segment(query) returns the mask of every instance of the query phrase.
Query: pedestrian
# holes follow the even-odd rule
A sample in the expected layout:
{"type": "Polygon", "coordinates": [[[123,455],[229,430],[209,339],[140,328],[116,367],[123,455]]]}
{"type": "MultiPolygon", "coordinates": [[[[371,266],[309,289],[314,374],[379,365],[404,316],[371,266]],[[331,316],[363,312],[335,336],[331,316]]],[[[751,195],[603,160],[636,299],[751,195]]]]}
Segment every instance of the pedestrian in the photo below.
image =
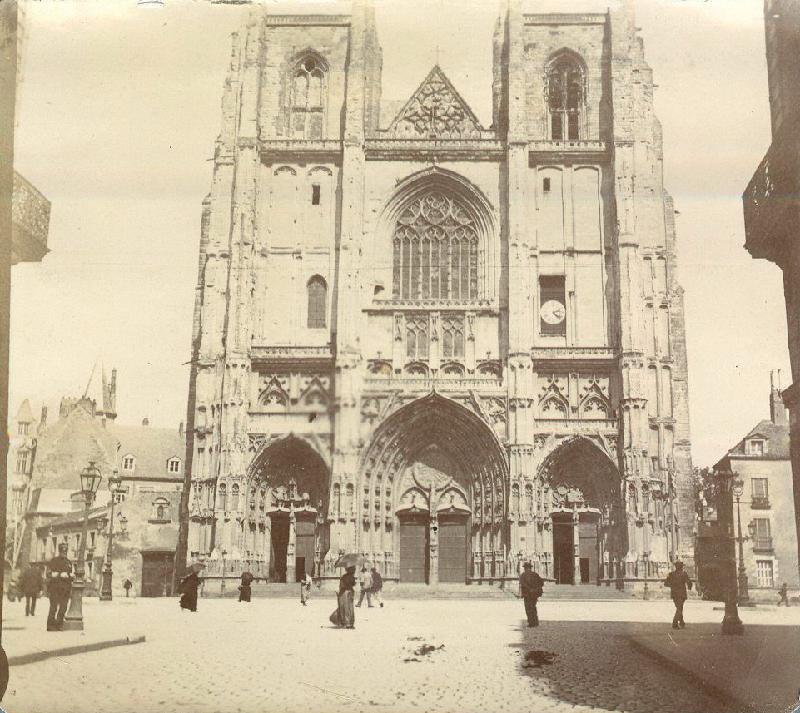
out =
{"type": "Polygon", "coordinates": [[[371,569],[371,577],[372,581],[371,588],[372,599],[378,603],[381,608],[384,606],[382,599],[382,590],[383,582],[382,577],[374,565],[371,569]]]}
{"type": "Polygon", "coordinates": [[[340,579],[339,591],[337,597],[338,606],[329,618],[331,622],[340,628],[354,629],[355,616],[353,603],[354,597],[354,590],[356,582],[356,566],[352,565],[347,567],[345,572],[340,579]]]}
{"type": "Polygon", "coordinates": [[[368,571],[366,565],[362,565],[362,568],[360,578],[360,586],[361,588],[359,601],[355,606],[360,607],[366,595],[367,599],[368,607],[372,608],[372,575],[370,571],[368,571]]]}
{"type": "Polygon", "coordinates": [[[542,596],[543,592],[544,581],[538,573],[532,571],[532,566],[530,562],[525,562],[523,565],[524,573],[519,577],[520,594],[523,599],[528,623],[528,627],[535,627],[539,626],[539,622],[537,608],[538,599],[542,596]]]}
{"type": "Polygon", "coordinates": [[[182,593],[180,600],[180,605],[181,609],[187,609],[192,612],[196,612],[198,595],[197,591],[200,584],[199,571],[204,565],[198,562],[196,562],[191,565],[189,573],[180,580],[180,590],[182,593]]]}
{"type": "Polygon", "coordinates": [[[23,573],[21,579],[21,585],[22,591],[25,597],[25,616],[34,616],[37,599],[41,592],[43,587],[43,579],[41,570],[39,566],[34,564],[30,564],[23,573]]]}
{"type": "Polygon", "coordinates": [[[254,576],[248,571],[244,571],[241,576],[239,590],[239,595],[238,602],[251,602],[251,586],[254,576]]]}
{"type": "Polygon", "coordinates": [[[683,614],[684,603],[688,597],[687,589],[691,590],[693,585],[692,581],[688,575],[684,570],[684,564],[679,560],[675,562],[675,569],[669,573],[663,584],[671,589],[671,597],[675,606],[675,613],[672,624],[672,629],[685,628],[685,624],[683,614]]]}
{"type": "Polygon", "coordinates": [[[126,594],[126,598],[129,597],[129,593],[133,585],[130,579],[126,578],[123,584],[126,594]]]}
{"type": "Polygon", "coordinates": [[[50,603],[47,621],[47,631],[62,631],[67,604],[70,598],[72,575],[72,565],[67,557],[68,547],[66,543],[60,543],[58,547],[58,555],[52,558],[48,564],[47,581],[47,587],[50,603]]]}
{"type": "Polygon", "coordinates": [[[788,589],[787,584],[788,583],[784,582],[779,590],[779,597],[778,606],[784,603],[787,607],[791,605],[788,598],[788,589]]]}
{"type": "Polygon", "coordinates": [[[311,594],[311,589],[313,582],[313,580],[309,573],[306,572],[303,578],[300,583],[300,591],[301,605],[306,606],[311,594]]]}

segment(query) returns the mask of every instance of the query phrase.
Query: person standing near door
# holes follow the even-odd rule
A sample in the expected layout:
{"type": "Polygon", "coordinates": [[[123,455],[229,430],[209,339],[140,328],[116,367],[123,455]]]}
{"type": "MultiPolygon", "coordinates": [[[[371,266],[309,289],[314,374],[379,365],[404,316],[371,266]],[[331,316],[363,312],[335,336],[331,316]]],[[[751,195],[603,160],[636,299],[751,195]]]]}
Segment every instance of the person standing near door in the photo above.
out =
{"type": "Polygon", "coordinates": [[[530,562],[525,562],[523,566],[524,571],[519,580],[520,588],[520,595],[523,599],[528,623],[528,627],[535,627],[539,626],[539,622],[537,608],[538,599],[543,593],[543,589],[544,581],[538,574],[532,571],[532,566],[530,562]]]}
{"type": "Polygon", "coordinates": [[[369,608],[372,608],[372,584],[373,580],[371,572],[367,568],[365,563],[362,567],[360,578],[360,584],[361,588],[359,600],[355,606],[360,607],[366,595],[367,598],[367,603],[369,608]]]}
{"type": "Polygon", "coordinates": [[[29,564],[22,576],[21,581],[21,585],[22,591],[25,597],[25,616],[34,616],[37,599],[41,592],[43,587],[43,579],[41,570],[39,566],[34,564],[29,564]]]}
{"type": "Polygon", "coordinates": [[[687,589],[691,590],[693,585],[692,581],[684,570],[684,564],[679,560],[674,563],[675,569],[667,577],[663,584],[671,589],[671,597],[675,606],[675,613],[672,624],[672,628],[685,628],[685,624],[683,616],[683,610],[684,604],[688,596],[687,589]]]}
{"type": "Polygon", "coordinates": [[[251,602],[251,586],[254,576],[248,571],[242,572],[239,589],[239,602],[251,602]]]}
{"type": "Polygon", "coordinates": [[[72,565],[67,557],[68,547],[66,543],[60,543],[58,547],[58,555],[49,561],[47,576],[47,589],[50,602],[47,623],[47,631],[61,631],[68,602],[70,598],[72,577],[72,565]]]}

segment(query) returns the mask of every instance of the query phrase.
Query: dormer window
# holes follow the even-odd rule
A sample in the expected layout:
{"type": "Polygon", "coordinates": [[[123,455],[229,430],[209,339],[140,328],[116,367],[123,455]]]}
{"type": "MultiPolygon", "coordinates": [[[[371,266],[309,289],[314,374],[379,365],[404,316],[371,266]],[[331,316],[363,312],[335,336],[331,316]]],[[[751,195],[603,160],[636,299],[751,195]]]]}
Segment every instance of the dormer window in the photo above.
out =
{"type": "Polygon", "coordinates": [[[168,473],[175,474],[180,473],[180,466],[181,462],[180,458],[175,457],[168,460],[167,465],[167,469],[168,473]]]}
{"type": "Polygon", "coordinates": [[[767,443],[765,439],[755,438],[746,441],[745,451],[747,455],[762,456],[767,452],[767,443]]]}
{"type": "Polygon", "coordinates": [[[122,469],[126,471],[133,471],[135,468],[135,457],[130,454],[123,457],[122,462],[122,469]]]}

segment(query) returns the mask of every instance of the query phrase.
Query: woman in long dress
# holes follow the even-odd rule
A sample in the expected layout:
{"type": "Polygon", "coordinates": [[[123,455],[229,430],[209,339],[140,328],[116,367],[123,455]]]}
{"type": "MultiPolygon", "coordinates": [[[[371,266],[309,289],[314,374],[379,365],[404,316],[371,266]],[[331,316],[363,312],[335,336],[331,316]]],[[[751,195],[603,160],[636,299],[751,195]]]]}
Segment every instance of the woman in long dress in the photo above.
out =
{"type": "Polygon", "coordinates": [[[344,628],[354,629],[355,618],[354,609],[354,590],[356,582],[356,566],[351,566],[346,568],[345,574],[340,579],[340,583],[338,597],[338,626],[344,628]]]}

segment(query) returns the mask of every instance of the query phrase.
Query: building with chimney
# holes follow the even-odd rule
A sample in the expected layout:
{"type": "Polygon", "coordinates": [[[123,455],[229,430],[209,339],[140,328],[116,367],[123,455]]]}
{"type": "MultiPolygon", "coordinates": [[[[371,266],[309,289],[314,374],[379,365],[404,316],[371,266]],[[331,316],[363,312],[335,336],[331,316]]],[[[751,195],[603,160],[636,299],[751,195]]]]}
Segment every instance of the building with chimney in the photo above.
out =
{"type": "MultiPolygon", "coordinates": [[[[790,412],[791,458],[794,481],[794,510],[800,514],[800,244],[796,238],[800,221],[800,83],[800,5],[793,0],[765,0],[764,10],[772,136],[772,143],[743,194],[746,240],[745,247],[754,258],[770,260],[782,269],[786,305],[789,351],[793,382],[783,393],[783,400],[790,412]]],[[[796,540],[800,541],[800,519],[795,522],[796,540]]]]}
{"type": "Polygon", "coordinates": [[[342,552],[362,552],[390,581],[496,583],[516,577],[527,559],[545,579],[562,583],[638,586],[646,575],[661,577],[678,556],[692,568],[694,513],[691,473],[683,296],[678,280],[673,203],[662,182],[662,130],[653,110],[653,80],[635,24],[632,1],[600,13],[525,14],[513,1],[497,20],[494,42],[492,124],[484,126],[439,65],[432,67],[397,112],[386,112],[382,99],[382,53],[371,6],[354,1],[351,13],[336,15],[278,15],[256,5],[233,41],[210,193],[203,203],[188,416],[187,478],[182,510],[181,560],[204,556],[209,578],[237,577],[244,568],[269,581],[295,581],[307,572],[324,579],[338,576],[334,563],[342,552]]]}
{"type": "Polygon", "coordinates": [[[100,576],[108,551],[112,497],[108,488],[109,478],[117,474],[125,491],[115,497],[112,558],[115,594],[123,593],[122,584],[127,577],[133,584],[133,593],[159,597],[171,593],[178,528],[178,512],[184,472],[185,436],[183,427],[172,429],[152,427],[146,418],[137,426],[118,424],[116,401],[117,371],[113,369],[110,380],[101,375],[100,398],[91,398],[88,391],[80,398],[65,397],[60,400],[57,418],[48,421],[45,407],[38,422],[27,399],[22,403],[9,430],[13,435],[8,465],[11,483],[11,507],[9,513],[10,560],[18,570],[30,562],[44,563],[57,554],[58,543],[68,543],[70,559],[77,559],[84,518],[84,502],[80,492],[80,471],[93,461],[104,476],[89,515],[86,568],[89,593],[99,591],[100,576]]]}
{"type": "MultiPolygon", "coordinates": [[[[798,549],[795,525],[796,514],[789,442],[789,418],[781,397],[780,371],[777,380],[771,373],[770,405],[770,418],[759,422],[715,464],[715,471],[731,471],[742,481],[743,491],[740,501],[742,532],[747,539],[744,543],[744,562],[751,594],[766,596],[771,601],[773,592],[785,581],[793,589],[800,587],[800,572],[798,568],[798,549]]],[[[739,516],[732,498],[719,488],[720,497],[716,507],[718,520],[723,523],[723,528],[733,533],[737,531],[739,516]]]]}

